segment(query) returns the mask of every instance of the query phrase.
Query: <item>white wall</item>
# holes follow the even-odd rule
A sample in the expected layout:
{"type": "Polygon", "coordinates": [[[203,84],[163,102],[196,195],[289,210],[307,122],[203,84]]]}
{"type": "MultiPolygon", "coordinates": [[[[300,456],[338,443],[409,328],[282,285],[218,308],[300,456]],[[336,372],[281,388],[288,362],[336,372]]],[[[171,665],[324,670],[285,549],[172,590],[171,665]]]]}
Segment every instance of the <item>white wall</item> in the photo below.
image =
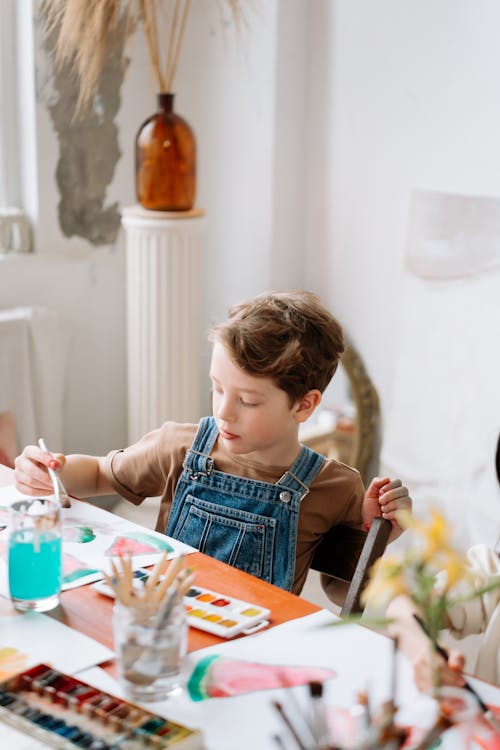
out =
{"type": "Polygon", "coordinates": [[[321,290],[351,335],[380,394],[385,437],[383,470],[401,476],[411,489],[418,514],[431,504],[440,506],[456,525],[461,543],[496,542],[500,513],[500,492],[494,469],[494,456],[500,425],[497,396],[500,362],[497,343],[500,332],[500,274],[493,272],[474,279],[428,284],[419,304],[432,304],[433,315],[424,317],[412,289],[426,286],[417,280],[410,282],[404,265],[412,190],[418,189],[471,196],[500,197],[500,47],[498,43],[500,3],[488,0],[316,0],[310,15],[311,26],[308,146],[312,145],[308,184],[308,226],[305,246],[318,263],[308,266],[308,284],[321,290]],[[411,352],[413,390],[395,376],[403,371],[402,351],[411,352]],[[471,291],[483,288],[482,309],[469,309],[471,291]],[[497,314],[488,312],[495,297],[497,314]]]}
{"type": "MultiPolygon", "coordinates": [[[[500,47],[498,42],[500,4],[494,0],[315,0],[311,14],[312,55],[309,76],[312,100],[309,120],[318,126],[324,169],[310,178],[309,193],[323,203],[321,211],[310,210],[312,220],[306,245],[311,255],[318,245],[326,256],[328,284],[312,274],[311,283],[326,289],[330,304],[350,332],[381,395],[384,410],[390,402],[398,312],[405,303],[399,292],[411,190],[417,188],[493,196],[500,196],[500,47]]],[[[310,127],[308,145],[315,141],[310,127]]]]}

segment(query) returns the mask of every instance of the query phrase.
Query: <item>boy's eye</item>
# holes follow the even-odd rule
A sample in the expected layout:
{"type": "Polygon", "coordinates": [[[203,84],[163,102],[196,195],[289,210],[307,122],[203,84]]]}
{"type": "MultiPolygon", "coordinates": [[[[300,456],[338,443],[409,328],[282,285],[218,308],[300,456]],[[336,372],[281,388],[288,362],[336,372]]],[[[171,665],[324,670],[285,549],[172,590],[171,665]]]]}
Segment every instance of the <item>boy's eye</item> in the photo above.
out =
{"type": "Polygon", "coordinates": [[[258,403],[250,402],[247,401],[243,399],[240,399],[240,403],[244,406],[249,407],[255,407],[259,405],[258,403]]]}

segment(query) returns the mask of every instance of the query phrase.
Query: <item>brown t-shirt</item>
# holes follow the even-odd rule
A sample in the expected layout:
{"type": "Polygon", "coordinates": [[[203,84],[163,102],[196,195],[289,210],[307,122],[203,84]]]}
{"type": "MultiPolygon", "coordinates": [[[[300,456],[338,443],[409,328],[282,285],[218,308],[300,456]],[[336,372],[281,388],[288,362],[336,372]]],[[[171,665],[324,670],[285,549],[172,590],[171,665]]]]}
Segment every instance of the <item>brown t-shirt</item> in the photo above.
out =
{"type": "MultiPolygon", "coordinates": [[[[161,427],[147,434],[136,443],[124,450],[108,453],[105,470],[107,478],[121,496],[138,506],[147,497],[161,496],[161,504],[156,526],[157,531],[164,532],[186,451],[192,445],[198,425],[167,422],[161,427]]],[[[298,523],[295,576],[292,591],[297,594],[301,592],[315,550],[324,534],[334,525],[345,524],[361,528],[364,488],[358,471],[342,463],[326,458],[322,467],[301,504],[298,523]]],[[[215,468],[219,471],[250,479],[276,483],[289,467],[285,466],[265,466],[228,453],[216,442],[211,454],[215,468]]]]}

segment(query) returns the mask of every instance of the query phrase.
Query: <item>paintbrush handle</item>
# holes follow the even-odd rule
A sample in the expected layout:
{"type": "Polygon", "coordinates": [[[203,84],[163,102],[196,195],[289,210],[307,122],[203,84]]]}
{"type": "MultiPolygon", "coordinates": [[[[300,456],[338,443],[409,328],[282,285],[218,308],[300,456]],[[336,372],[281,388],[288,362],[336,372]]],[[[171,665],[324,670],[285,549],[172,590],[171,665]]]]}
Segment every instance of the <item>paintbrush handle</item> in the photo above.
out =
{"type": "MultiPolygon", "coordinates": [[[[57,471],[48,466],[47,469],[53,485],[55,495],[60,505],[66,508],[71,507],[71,504],[69,500],[69,496],[61,480],[57,471]]],[[[40,448],[46,452],[51,453],[48,449],[46,444],[43,438],[39,438],[38,443],[40,448]]]]}
{"type": "Polygon", "coordinates": [[[196,577],[196,572],[192,569],[188,569],[190,572],[186,579],[182,583],[179,590],[179,597],[181,598],[185,596],[185,595],[193,585],[196,577]]]}
{"type": "Polygon", "coordinates": [[[285,725],[288,729],[294,740],[299,750],[307,750],[307,749],[303,742],[294,725],[284,710],[282,704],[277,701],[273,701],[272,704],[276,710],[279,714],[285,725]]]}
{"type": "Polygon", "coordinates": [[[180,555],[171,562],[164,578],[160,582],[155,591],[156,601],[161,602],[174,580],[181,570],[184,563],[184,555],[180,555]]]}
{"type": "Polygon", "coordinates": [[[152,591],[155,587],[159,580],[160,576],[164,571],[168,553],[166,549],[160,558],[155,565],[148,577],[144,587],[148,591],[152,591]]]}
{"type": "Polygon", "coordinates": [[[116,578],[111,577],[104,572],[104,580],[109,587],[114,593],[115,599],[127,607],[129,604],[127,600],[123,598],[119,585],[115,582],[116,578]]]}
{"type": "Polygon", "coordinates": [[[155,632],[160,632],[166,624],[173,609],[177,604],[181,603],[184,595],[191,585],[194,578],[194,573],[191,569],[187,568],[178,573],[174,581],[171,586],[164,603],[159,610],[155,627],[155,632]]]}
{"type": "Polygon", "coordinates": [[[179,588],[177,583],[172,586],[172,587],[167,596],[163,605],[159,610],[155,627],[155,633],[160,633],[165,626],[175,606],[179,601],[179,588]]]}

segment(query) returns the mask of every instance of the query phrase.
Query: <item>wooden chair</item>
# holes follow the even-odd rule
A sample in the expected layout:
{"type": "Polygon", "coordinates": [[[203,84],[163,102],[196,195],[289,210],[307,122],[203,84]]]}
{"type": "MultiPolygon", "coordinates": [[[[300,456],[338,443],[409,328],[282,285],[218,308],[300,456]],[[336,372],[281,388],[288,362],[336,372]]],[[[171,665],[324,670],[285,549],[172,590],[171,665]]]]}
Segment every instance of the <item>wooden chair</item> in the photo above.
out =
{"type": "Polygon", "coordinates": [[[367,583],[368,573],[375,560],[382,555],[386,547],[392,524],[387,520],[375,517],[368,532],[346,526],[335,526],[326,534],[315,552],[311,568],[321,573],[348,584],[347,592],[341,609],[340,616],[363,613],[363,608],[360,602],[360,597],[367,583]]]}
{"type": "Polygon", "coordinates": [[[13,413],[9,412],[0,412],[0,463],[9,467],[14,468],[14,460],[18,453],[17,449],[16,438],[15,419],[13,413]]]}

